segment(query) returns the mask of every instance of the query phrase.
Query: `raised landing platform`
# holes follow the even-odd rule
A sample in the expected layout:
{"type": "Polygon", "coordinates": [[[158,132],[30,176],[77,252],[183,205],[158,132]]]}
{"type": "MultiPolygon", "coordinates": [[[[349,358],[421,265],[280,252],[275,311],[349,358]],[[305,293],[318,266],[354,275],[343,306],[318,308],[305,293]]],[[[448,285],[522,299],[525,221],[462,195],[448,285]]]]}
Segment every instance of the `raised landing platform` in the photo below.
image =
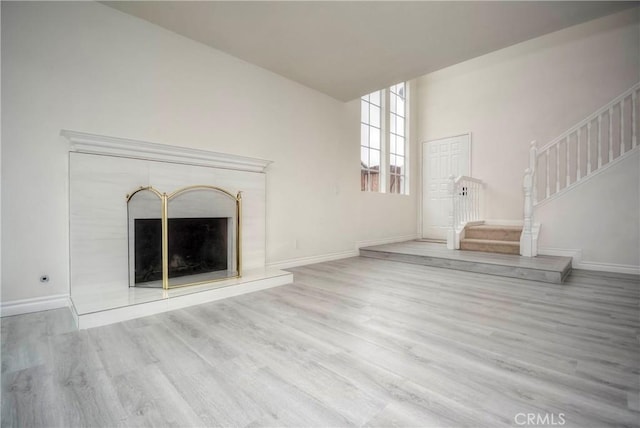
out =
{"type": "Polygon", "coordinates": [[[408,241],[404,242],[360,248],[360,256],[459,270],[552,283],[561,284],[571,272],[571,258],[552,256],[523,257],[518,255],[498,254],[473,251],[447,250],[446,244],[416,241],[408,241]]]}
{"type": "Polygon", "coordinates": [[[130,288],[126,284],[118,287],[109,286],[93,288],[90,292],[72,292],[71,299],[72,305],[71,309],[78,328],[83,329],[96,327],[200,304],[287,284],[293,283],[293,276],[291,272],[276,269],[262,268],[244,271],[242,278],[235,278],[204,284],[166,290],[159,288],[130,288]]]}

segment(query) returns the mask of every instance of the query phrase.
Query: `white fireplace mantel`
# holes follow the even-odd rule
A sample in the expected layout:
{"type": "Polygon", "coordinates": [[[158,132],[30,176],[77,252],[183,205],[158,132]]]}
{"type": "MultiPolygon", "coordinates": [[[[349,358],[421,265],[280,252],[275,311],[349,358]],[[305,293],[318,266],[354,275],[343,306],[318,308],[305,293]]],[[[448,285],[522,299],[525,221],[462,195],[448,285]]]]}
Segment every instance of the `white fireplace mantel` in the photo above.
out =
{"type": "Polygon", "coordinates": [[[145,160],[157,161],[235,170],[251,172],[263,173],[272,161],[235,155],[190,148],[152,143],[143,141],[92,134],[68,130],[61,130],[60,135],[66,138],[70,143],[69,152],[114,156],[145,160]]]}
{"type": "Polygon", "coordinates": [[[64,130],[60,135],[68,141],[69,163],[69,242],[71,307],[78,326],[87,328],[175,309],[290,283],[293,279],[292,273],[266,268],[266,170],[271,161],[187,148],[64,130]],[[128,210],[125,195],[142,186],[151,186],[164,192],[171,191],[193,185],[205,185],[218,187],[233,193],[242,192],[242,277],[169,290],[129,287],[129,274],[128,210]]]}

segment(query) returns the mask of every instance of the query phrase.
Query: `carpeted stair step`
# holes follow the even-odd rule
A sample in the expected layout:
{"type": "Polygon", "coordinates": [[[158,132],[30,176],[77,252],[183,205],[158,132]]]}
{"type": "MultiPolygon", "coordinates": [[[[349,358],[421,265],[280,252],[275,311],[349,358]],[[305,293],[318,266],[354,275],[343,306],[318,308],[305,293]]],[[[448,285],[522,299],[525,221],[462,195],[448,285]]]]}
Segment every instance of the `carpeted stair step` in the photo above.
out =
{"type": "Polygon", "coordinates": [[[520,254],[520,242],[498,240],[466,238],[466,237],[460,241],[460,250],[478,251],[506,254],[520,254]]]}
{"type": "Polygon", "coordinates": [[[482,225],[477,225],[475,226],[467,226],[465,230],[465,238],[474,239],[500,241],[508,241],[519,242],[523,227],[519,226],[482,225]]]}

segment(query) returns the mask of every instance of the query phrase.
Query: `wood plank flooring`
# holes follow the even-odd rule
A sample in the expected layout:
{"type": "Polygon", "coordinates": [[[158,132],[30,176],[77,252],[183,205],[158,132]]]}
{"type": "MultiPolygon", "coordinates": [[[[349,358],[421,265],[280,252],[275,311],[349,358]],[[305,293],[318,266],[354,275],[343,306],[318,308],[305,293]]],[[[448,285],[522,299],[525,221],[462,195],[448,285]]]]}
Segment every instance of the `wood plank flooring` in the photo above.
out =
{"type": "Polygon", "coordinates": [[[559,285],[366,258],[353,258],[292,269],[295,275],[294,284],[139,319],[77,332],[66,309],[2,318],[2,426],[30,427],[175,426],[293,427],[350,426],[491,427],[557,425],[576,427],[640,426],[640,285],[638,277],[574,271],[565,284],[559,285]],[[525,425],[529,413],[538,423],[525,425]]]}

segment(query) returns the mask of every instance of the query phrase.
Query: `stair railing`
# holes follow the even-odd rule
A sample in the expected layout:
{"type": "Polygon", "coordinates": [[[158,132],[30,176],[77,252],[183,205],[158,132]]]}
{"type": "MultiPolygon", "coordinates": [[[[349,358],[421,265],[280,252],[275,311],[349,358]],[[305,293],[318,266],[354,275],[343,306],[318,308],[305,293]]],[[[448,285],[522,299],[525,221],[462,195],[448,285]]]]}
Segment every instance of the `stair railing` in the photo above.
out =
{"type": "Polygon", "coordinates": [[[640,88],[639,82],[604,106],[578,123],[556,138],[539,149],[534,141],[530,144],[529,165],[525,172],[523,185],[524,201],[524,221],[521,239],[521,255],[526,256],[537,256],[537,238],[540,226],[534,222],[534,213],[537,206],[564,193],[585,179],[608,168],[632,153],[638,146],[637,130],[638,126],[638,95],[640,88]]]}
{"type": "Polygon", "coordinates": [[[450,212],[449,213],[449,226],[447,236],[447,249],[460,249],[460,241],[463,237],[465,226],[476,223],[482,223],[483,219],[484,187],[483,181],[472,177],[464,176],[456,177],[452,175],[449,178],[450,212]]]}
{"type": "Polygon", "coordinates": [[[528,257],[533,257],[537,256],[537,243],[540,227],[540,225],[534,223],[534,200],[536,192],[536,142],[532,141],[530,147],[530,165],[525,171],[523,184],[524,200],[524,217],[523,228],[520,239],[520,255],[528,257]]]}

